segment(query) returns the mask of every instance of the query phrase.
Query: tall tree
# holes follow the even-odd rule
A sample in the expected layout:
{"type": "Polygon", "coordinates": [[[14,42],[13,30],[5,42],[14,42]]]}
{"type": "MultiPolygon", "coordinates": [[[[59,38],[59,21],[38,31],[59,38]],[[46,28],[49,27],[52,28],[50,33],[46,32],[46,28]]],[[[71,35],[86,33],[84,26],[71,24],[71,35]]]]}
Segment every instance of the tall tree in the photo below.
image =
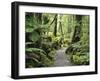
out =
{"type": "Polygon", "coordinates": [[[55,18],[55,22],[54,31],[54,35],[56,38],[57,34],[57,14],[55,15],[56,17],[55,18]]]}
{"type": "Polygon", "coordinates": [[[80,41],[81,36],[81,32],[82,20],[82,15],[76,15],[76,21],[77,23],[75,27],[72,39],[72,43],[74,43],[80,41]]]}

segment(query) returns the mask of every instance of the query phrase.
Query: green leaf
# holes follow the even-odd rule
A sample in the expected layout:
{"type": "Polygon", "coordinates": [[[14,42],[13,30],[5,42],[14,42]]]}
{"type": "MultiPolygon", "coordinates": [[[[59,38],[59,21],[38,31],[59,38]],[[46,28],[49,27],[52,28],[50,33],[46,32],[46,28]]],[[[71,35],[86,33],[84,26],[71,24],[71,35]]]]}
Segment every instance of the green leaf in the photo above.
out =
{"type": "Polygon", "coordinates": [[[30,52],[32,52],[33,48],[26,48],[25,51],[30,52]]]}
{"type": "Polygon", "coordinates": [[[39,40],[40,36],[37,32],[33,31],[35,32],[32,32],[32,33],[29,37],[30,40],[34,42],[35,42],[39,40]]]}
{"type": "Polygon", "coordinates": [[[32,32],[33,30],[33,28],[26,28],[25,32],[26,31],[28,33],[32,32]]]}
{"type": "Polygon", "coordinates": [[[26,51],[29,51],[37,54],[40,53],[46,54],[47,53],[43,50],[38,48],[26,48],[26,51]]]}

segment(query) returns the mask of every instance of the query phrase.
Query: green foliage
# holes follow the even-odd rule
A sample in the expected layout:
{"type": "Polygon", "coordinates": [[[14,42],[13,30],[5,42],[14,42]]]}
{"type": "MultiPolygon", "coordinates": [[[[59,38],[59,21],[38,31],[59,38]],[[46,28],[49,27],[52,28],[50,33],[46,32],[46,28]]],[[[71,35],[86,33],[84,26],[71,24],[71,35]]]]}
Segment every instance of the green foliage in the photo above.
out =
{"type": "Polygon", "coordinates": [[[34,29],[38,27],[38,24],[36,20],[33,16],[34,15],[29,13],[27,14],[26,15],[25,26],[26,26],[25,30],[27,33],[31,33],[34,29]]]}
{"type": "Polygon", "coordinates": [[[26,68],[39,67],[43,66],[42,65],[36,58],[26,58],[26,68]]]}
{"type": "Polygon", "coordinates": [[[31,33],[29,37],[30,40],[34,42],[38,41],[40,39],[40,35],[36,32],[35,31],[31,33]]]}
{"type": "Polygon", "coordinates": [[[35,48],[28,48],[27,47],[26,52],[27,57],[30,57],[28,58],[26,58],[26,67],[38,67],[36,66],[40,67],[45,66],[43,67],[49,66],[53,63],[52,62],[47,56],[46,52],[41,49],[35,48]]]}
{"type": "Polygon", "coordinates": [[[33,30],[33,28],[27,28],[26,31],[27,33],[31,33],[33,30]]]}
{"type": "Polygon", "coordinates": [[[80,41],[76,43],[69,46],[67,50],[66,48],[66,54],[70,54],[71,58],[71,62],[73,62],[75,64],[81,65],[85,65],[89,64],[89,48],[88,44],[84,44],[83,46],[83,43],[80,41]]]}
{"type": "Polygon", "coordinates": [[[38,48],[26,48],[26,52],[30,52],[28,53],[32,52],[37,54],[40,53],[46,54],[47,53],[43,50],[38,48]]]}
{"type": "Polygon", "coordinates": [[[44,20],[43,24],[45,24],[49,23],[49,18],[48,17],[44,15],[43,18],[43,22],[44,20]]]}
{"type": "Polygon", "coordinates": [[[80,16],[82,17],[76,16],[77,23],[76,21],[77,25],[76,23],[77,28],[75,27],[72,39],[72,43],[70,45],[66,50],[66,54],[69,54],[71,58],[71,60],[70,58],[71,62],[75,63],[73,64],[82,65],[88,65],[89,63],[89,20],[88,16],[80,16]]]}
{"type": "Polygon", "coordinates": [[[55,49],[59,49],[61,47],[60,38],[61,37],[54,37],[53,40],[53,46],[55,49]]]}
{"type": "Polygon", "coordinates": [[[89,63],[89,53],[87,53],[81,54],[80,52],[76,54],[71,56],[71,60],[74,64],[81,65],[88,65],[89,63]]]}
{"type": "Polygon", "coordinates": [[[41,61],[42,63],[45,67],[48,66],[52,65],[52,61],[45,56],[41,56],[41,61]]]}
{"type": "Polygon", "coordinates": [[[48,58],[52,60],[53,62],[55,59],[55,55],[56,53],[54,49],[52,52],[51,50],[48,54],[48,58]]]}
{"type": "Polygon", "coordinates": [[[41,48],[47,52],[45,53],[48,53],[53,50],[52,47],[52,43],[50,42],[42,42],[41,44],[41,48]]]}
{"type": "Polygon", "coordinates": [[[53,65],[55,60],[55,56],[56,52],[55,51],[64,47],[65,48],[66,46],[66,55],[69,54],[71,59],[70,58],[71,62],[72,62],[77,65],[89,64],[89,16],[77,15],[56,14],[44,13],[31,13],[26,12],[25,17],[25,34],[26,32],[25,42],[26,62],[26,66],[27,68],[36,67],[46,67],[51,66],[53,65]]]}
{"type": "Polygon", "coordinates": [[[68,42],[66,39],[67,38],[64,38],[60,36],[60,38],[58,35],[57,37],[53,37],[53,41],[51,42],[53,42],[53,46],[55,49],[59,49],[63,47],[66,47],[68,42]]]}

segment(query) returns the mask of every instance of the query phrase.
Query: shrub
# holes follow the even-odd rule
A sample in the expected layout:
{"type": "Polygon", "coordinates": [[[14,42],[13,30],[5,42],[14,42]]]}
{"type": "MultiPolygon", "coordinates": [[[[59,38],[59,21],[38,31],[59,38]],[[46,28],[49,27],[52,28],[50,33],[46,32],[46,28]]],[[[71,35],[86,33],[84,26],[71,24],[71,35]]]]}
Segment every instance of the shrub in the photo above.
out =
{"type": "Polygon", "coordinates": [[[61,38],[59,37],[55,37],[54,36],[53,41],[52,47],[56,49],[60,49],[62,44],[61,43],[61,38]]]}
{"type": "Polygon", "coordinates": [[[34,58],[26,57],[26,68],[29,68],[42,66],[41,63],[42,62],[40,62],[36,59],[34,58]]]}
{"type": "Polygon", "coordinates": [[[55,50],[52,51],[48,53],[48,58],[53,61],[54,61],[55,56],[56,52],[55,50]]]}
{"type": "Polygon", "coordinates": [[[69,54],[71,58],[70,60],[72,60],[70,61],[77,65],[88,65],[89,63],[89,45],[87,43],[83,44],[82,43],[80,40],[79,42],[72,44],[67,48],[65,52],[67,53],[65,54],[69,54]]]}
{"type": "Polygon", "coordinates": [[[45,66],[43,67],[49,66],[53,63],[52,62],[47,56],[47,53],[41,49],[35,48],[30,48],[26,49],[26,54],[28,58],[26,58],[26,67],[42,67],[45,66]]]}
{"type": "Polygon", "coordinates": [[[53,50],[52,45],[52,43],[50,42],[43,42],[41,43],[41,47],[48,55],[49,52],[53,50]]]}
{"type": "Polygon", "coordinates": [[[74,64],[81,65],[88,65],[89,63],[89,53],[85,53],[83,54],[79,53],[71,56],[71,60],[74,64]]]}

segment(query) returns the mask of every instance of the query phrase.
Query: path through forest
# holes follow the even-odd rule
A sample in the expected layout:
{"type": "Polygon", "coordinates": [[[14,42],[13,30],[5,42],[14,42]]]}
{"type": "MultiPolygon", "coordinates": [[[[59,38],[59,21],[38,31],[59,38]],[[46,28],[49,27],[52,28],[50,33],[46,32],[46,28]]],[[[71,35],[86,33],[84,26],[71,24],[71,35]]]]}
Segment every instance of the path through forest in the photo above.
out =
{"type": "Polygon", "coordinates": [[[73,65],[68,59],[65,53],[66,48],[62,48],[62,49],[56,51],[55,61],[54,66],[72,66],[73,65]]]}

